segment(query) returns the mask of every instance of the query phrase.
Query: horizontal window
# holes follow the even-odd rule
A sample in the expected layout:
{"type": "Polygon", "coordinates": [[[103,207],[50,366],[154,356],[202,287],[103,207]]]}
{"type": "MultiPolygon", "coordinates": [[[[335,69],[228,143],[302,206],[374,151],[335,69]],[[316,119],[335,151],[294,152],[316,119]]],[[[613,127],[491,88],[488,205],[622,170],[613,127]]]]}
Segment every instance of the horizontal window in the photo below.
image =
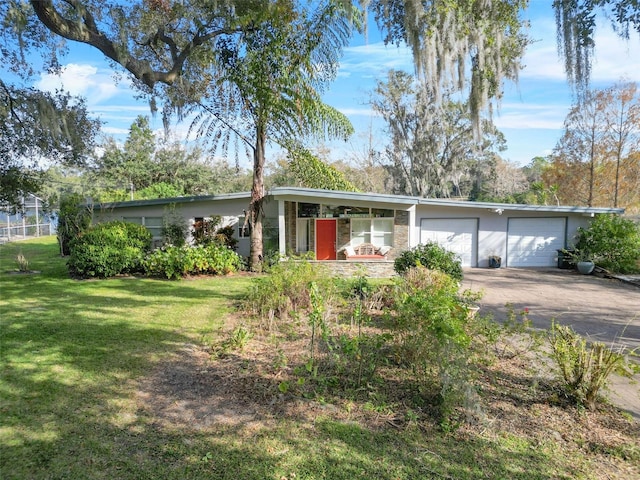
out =
{"type": "Polygon", "coordinates": [[[351,219],[351,245],[356,246],[363,243],[371,243],[378,247],[387,246],[393,246],[393,218],[354,219],[351,219]]]}

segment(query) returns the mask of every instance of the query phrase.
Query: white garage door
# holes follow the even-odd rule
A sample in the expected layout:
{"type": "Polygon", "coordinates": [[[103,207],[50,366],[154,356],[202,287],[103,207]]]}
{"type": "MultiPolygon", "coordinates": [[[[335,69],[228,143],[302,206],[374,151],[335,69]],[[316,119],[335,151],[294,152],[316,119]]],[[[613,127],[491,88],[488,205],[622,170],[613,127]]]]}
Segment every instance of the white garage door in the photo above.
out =
{"type": "Polygon", "coordinates": [[[475,266],[477,263],[477,219],[422,219],[421,224],[420,243],[426,243],[430,241],[437,243],[446,249],[457,254],[461,260],[462,266],[475,266]]]}
{"type": "Polygon", "coordinates": [[[507,267],[544,267],[557,265],[557,250],[565,247],[565,236],[566,220],[562,218],[534,218],[518,219],[510,218],[508,224],[507,267]]]}

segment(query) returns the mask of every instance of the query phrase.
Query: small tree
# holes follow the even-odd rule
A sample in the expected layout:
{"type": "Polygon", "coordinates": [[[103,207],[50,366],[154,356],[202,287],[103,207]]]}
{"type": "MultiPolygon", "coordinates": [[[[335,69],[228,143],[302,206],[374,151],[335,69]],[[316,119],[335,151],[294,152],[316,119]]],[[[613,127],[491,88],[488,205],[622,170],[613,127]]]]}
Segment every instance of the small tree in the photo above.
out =
{"type": "MultiPolygon", "coordinates": [[[[214,147],[225,149],[242,146],[253,159],[253,178],[250,203],[247,213],[250,230],[250,269],[261,272],[263,257],[263,234],[265,186],[264,179],[267,145],[271,141],[291,150],[293,138],[300,141],[310,138],[347,138],[354,129],[344,114],[322,102],[320,92],[336,76],[338,60],[351,32],[350,9],[331,2],[310,7],[294,6],[270,12],[253,30],[244,34],[237,41],[217,42],[215,68],[207,73],[217,80],[209,83],[201,101],[193,107],[193,113],[199,112],[192,124],[198,135],[211,139],[214,147]]],[[[183,106],[177,98],[172,107],[181,114],[183,106]]]]}
{"type": "Polygon", "coordinates": [[[82,197],[78,194],[71,194],[62,197],[60,201],[60,205],[58,217],[57,236],[61,255],[66,256],[70,254],[70,243],[82,233],[90,227],[92,218],[92,213],[87,207],[82,205],[82,197]]]}
{"type": "Polygon", "coordinates": [[[185,244],[188,231],[187,223],[183,216],[177,211],[173,203],[165,212],[163,216],[163,224],[162,229],[163,243],[180,247],[185,244]]]}

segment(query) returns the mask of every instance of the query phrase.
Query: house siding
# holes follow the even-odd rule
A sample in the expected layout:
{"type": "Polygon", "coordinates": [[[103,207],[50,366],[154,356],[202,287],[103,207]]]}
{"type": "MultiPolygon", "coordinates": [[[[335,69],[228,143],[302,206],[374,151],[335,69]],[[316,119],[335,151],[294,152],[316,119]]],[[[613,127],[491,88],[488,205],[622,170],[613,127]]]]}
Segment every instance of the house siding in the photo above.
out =
{"type": "MultiPolygon", "coordinates": [[[[351,218],[335,210],[335,206],[348,206],[394,210],[393,225],[393,247],[386,257],[389,262],[398,257],[402,252],[420,244],[421,226],[424,219],[477,219],[476,252],[476,267],[487,267],[489,256],[497,255],[506,260],[510,218],[564,218],[566,227],[563,240],[565,246],[571,246],[579,227],[587,227],[595,214],[622,214],[624,209],[606,209],[579,207],[517,205],[465,202],[387,195],[319,190],[300,188],[276,188],[267,195],[263,204],[265,244],[265,249],[275,248],[284,254],[296,251],[298,246],[297,229],[297,202],[329,205],[337,226],[337,246],[339,250],[351,241],[351,218]]],[[[250,193],[240,193],[211,196],[125,202],[94,206],[94,222],[101,222],[129,217],[163,217],[172,210],[182,216],[191,228],[196,217],[222,216],[225,225],[238,225],[240,219],[249,208],[250,193]]],[[[316,223],[314,218],[309,217],[308,247],[313,253],[316,249],[316,223]]],[[[248,258],[250,247],[250,238],[239,238],[238,253],[248,258]]],[[[344,254],[338,250],[338,259],[345,259],[344,254]]]]}
{"type": "MultiPolygon", "coordinates": [[[[566,231],[564,240],[565,246],[570,246],[575,239],[578,227],[588,227],[591,218],[587,215],[579,213],[551,212],[539,212],[520,210],[514,205],[514,210],[505,210],[500,214],[493,209],[465,208],[464,204],[459,207],[447,207],[418,205],[416,215],[416,223],[413,227],[416,233],[416,244],[420,242],[420,227],[422,219],[453,219],[478,218],[477,267],[489,267],[489,257],[496,255],[506,260],[507,254],[508,225],[510,218],[566,218],[566,231]]],[[[507,266],[503,260],[502,265],[507,266]]]]}

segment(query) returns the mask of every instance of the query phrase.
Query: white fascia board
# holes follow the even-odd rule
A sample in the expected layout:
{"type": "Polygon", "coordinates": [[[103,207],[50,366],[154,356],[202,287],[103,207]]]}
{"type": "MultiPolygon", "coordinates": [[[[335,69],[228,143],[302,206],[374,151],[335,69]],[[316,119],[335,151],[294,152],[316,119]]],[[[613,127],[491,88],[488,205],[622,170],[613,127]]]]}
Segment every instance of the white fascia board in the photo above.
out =
{"type": "Polygon", "coordinates": [[[327,200],[334,201],[339,201],[344,203],[353,202],[387,204],[414,205],[418,203],[418,198],[414,197],[385,194],[354,192],[337,191],[291,187],[278,187],[269,191],[268,195],[278,199],[302,202],[309,202],[328,203],[327,200]]]}
{"type": "Polygon", "coordinates": [[[571,206],[535,205],[523,204],[510,204],[487,202],[478,202],[432,199],[431,199],[420,198],[419,205],[425,205],[480,209],[508,211],[527,211],[557,213],[605,214],[624,214],[625,208],[609,208],[593,207],[571,206]]]}

